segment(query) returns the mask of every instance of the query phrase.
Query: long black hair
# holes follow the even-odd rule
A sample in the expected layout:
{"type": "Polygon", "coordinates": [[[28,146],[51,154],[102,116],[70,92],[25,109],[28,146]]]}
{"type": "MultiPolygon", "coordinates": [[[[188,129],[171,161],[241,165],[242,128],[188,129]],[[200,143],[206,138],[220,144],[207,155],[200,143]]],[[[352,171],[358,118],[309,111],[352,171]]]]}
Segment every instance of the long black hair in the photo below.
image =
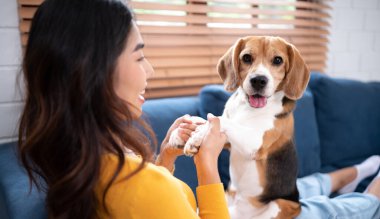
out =
{"type": "Polygon", "coordinates": [[[124,162],[123,145],[141,155],[144,161],[132,175],[143,167],[144,162],[151,159],[152,153],[146,134],[146,130],[152,135],[151,129],[140,119],[135,119],[130,110],[131,106],[116,95],[113,86],[113,78],[118,58],[126,46],[129,33],[133,24],[132,14],[126,4],[117,0],[46,0],[40,6],[34,16],[23,61],[23,72],[26,89],[26,98],[19,129],[19,148],[21,160],[32,182],[47,193],[46,202],[49,218],[96,218],[100,203],[104,203],[106,192],[120,171],[124,162]],[[104,192],[102,201],[97,199],[94,189],[99,179],[100,166],[103,153],[113,153],[119,157],[119,166],[104,192]],[[134,129],[136,121],[141,125],[134,129]]]}

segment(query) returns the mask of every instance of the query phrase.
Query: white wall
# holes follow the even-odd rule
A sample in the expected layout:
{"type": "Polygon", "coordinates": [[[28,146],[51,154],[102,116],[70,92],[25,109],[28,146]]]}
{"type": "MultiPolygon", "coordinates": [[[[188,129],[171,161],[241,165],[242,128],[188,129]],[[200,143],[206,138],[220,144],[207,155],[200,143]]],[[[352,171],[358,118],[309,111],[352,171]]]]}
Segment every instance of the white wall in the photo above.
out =
{"type": "Polygon", "coordinates": [[[21,57],[21,49],[20,36],[18,28],[17,0],[0,0],[0,77],[0,143],[11,140],[11,138],[17,135],[17,124],[21,106],[20,98],[18,86],[16,86],[16,78],[20,69],[21,57]]]}
{"type": "MultiPolygon", "coordinates": [[[[380,0],[333,0],[330,4],[332,8],[331,13],[331,32],[326,73],[332,76],[357,79],[366,81],[371,80],[375,80],[380,81],[380,0]]],[[[21,52],[20,37],[18,29],[18,23],[17,0],[0,0],[0,104],[0,143],[11,140],[17,133],[17,124],[22,104],[16,83],[16,78],[20,69],[21,57],[21,52]]]]}
{"type": "Polygon", "coordinates": [[[334,0],[329,4],[332,8],[331,12],[332,18],[331,20],[329,52],[326,73],[332,76],[350,78],[365,81],[375,80],[380,82],[380,0],[334,0]]]}

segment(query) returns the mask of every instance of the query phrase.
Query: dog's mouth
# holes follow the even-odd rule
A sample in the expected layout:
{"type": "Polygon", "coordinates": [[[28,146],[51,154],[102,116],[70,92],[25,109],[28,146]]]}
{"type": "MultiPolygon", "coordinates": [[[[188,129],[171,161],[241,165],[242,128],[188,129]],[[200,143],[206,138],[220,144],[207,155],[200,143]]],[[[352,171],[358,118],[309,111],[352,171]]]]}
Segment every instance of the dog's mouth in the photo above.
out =
{"type": "Polygon", "coordinates": [[[261,108],[265,106],[266,106],[267,102],[267,97],[257,94],[253,95],[249,95],[248,97],[248,101],[251,107],[256,108],[261,108]]]}

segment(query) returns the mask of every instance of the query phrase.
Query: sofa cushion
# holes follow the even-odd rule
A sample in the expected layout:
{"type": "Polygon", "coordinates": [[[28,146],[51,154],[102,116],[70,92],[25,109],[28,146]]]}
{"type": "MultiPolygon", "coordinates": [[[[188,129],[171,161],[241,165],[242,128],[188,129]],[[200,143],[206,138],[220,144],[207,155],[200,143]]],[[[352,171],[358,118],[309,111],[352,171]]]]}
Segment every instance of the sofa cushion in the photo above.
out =
{"type": "MultiPolygon", "coordinates": [[[[313,95],[308,89],[297,103],[297,106],[294,114],[295,118],[295,139],[299,163],[299,176],[304,176],[319,171],[321,166],[319,145],[318,132],[313,101],[313,95]]],[[[200,93],[200,99],[201,103],[199,112],[201,116],[205,118],[208,113],[212,113],[215,115],[220,116],[223,112],[224,106],[226,102],[231,95],[231,93],[225,91],[222,85],[208,85],[203,88],[200,93]]],[[[228,162],[218,163],[223,164],[224,168],[221,172],[228,174],[228,162]]],[[[223,180],[229,179],[229,175],[221,176],[223,180]]]]}
{"type": "Polygon", "coordinates": [[[23,219],[27,218],[40,219],[47,218],[44,205],[45,194],[37,191],[35,187],[33,187],[29,194],[30,185],[29,180],[24,169],[19,165],[19,161],[16,155],[16,143],[0,144],[0,214],[2,219],[23,219]]]}
{"type": "Polygon", "coordinates": [[[380,154],[380,83],[376,82],[366,83],[352,80],[332,78],[323,74],[312,74],[311,80],[309,84],[313,92],[315,103],[320,137],[321,151],[321,160],[323,166],[333,166],[340,168],[355,164],[374,154],[380,154]]]}

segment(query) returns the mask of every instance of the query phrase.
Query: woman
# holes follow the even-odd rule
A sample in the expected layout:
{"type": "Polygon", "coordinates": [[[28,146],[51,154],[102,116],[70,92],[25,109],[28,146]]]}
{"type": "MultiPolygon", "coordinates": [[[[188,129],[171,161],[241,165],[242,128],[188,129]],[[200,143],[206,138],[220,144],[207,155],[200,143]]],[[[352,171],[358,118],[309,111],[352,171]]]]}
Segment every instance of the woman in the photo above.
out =
{"type": "MultiPolygon", "coordinates": [[[[154,164],[151,143],[153,137],[151,129],[140,117],[142,113],[143,95],[147,84],[147,80],[153,73],[153,69],[144,56],[142,51],[144,44],[128,7],[120,1],[114,0],[46,0],[41,5],[34,16],[23,62],[23,71],[26,84],[26,100],[20,124],[19,135],[19,148],[22,161],[32,181],[40,188],[46,190],[46,204],[49,218],[198,218],[195,199],[189,187],[175,178],[171,174],[175,160],[182,152],[167,145],[168,138],[162,142],[160,155],[154,164]]],[[[219,120],[211,115],[209,119],[212,126],[198,154],[194,157],[199,183],[197,190],[199,213],[200,218],[229,218],[222,185],[218,174],[217,159],[225,140],[225,135],[219,131],[219,120]]],[[[181,136],[185,141],[196,126],[185,116],[176,120],[168,132],[168,136],[177,127],[181,127],[181,136]]]]}

